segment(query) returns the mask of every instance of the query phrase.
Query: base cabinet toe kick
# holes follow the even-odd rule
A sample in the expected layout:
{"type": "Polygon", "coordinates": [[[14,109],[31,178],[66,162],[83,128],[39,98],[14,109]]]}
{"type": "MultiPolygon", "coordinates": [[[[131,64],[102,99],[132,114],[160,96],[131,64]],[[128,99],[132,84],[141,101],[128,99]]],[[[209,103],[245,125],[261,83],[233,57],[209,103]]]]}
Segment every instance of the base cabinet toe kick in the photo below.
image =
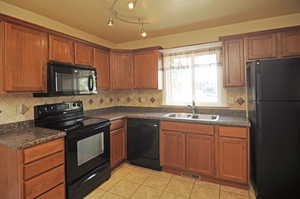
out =
{"type": "Polygon", "coordinates": [[[198,124],[194,123],[172,122],[161,122],[160,127],[160,163],[163,168],[163,170],[178,174],[184,173],[199,176],[204,179],[218,183],[247,188],[249,184],[249,132],[248,128],[240,127],[218,126],[198,124]]]}

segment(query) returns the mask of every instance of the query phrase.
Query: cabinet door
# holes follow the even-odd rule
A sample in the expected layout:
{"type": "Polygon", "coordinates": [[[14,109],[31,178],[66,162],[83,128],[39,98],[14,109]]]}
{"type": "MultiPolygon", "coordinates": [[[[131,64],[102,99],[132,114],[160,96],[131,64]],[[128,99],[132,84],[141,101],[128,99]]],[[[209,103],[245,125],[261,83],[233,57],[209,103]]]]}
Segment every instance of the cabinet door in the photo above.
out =
{"type": "Polygon", "coordinates": [[[141,89],[157,89],[158,87],[158,63],[159,53],[155,52],[147,52],[149,53],[135,54],[134,57],[134,88],[141,89]]]}
{"type": "Polygon", "coordinates": [[[243,50],[244,48],[242,39],[231,39],[233,40],[228,40],[224,41],[224,58],[225,63],[224,68],[224,86],[229,87],[235,87],[244,86],[245,84],[245,71],[244,52],[243,50]]]}
{"type": "Polygon", "coordinates": [[[186,155],[185,140],[185,134],[180,132],[162,130],[160,134],[160,160],[161,166],[167,166],[180,169],[185,169],[186,165],[186,158],[185,153],[186,155]]]}
{"type": "Polygon", "coordinates": [[[41,91],[46,89],[46,67],[48,56],[48,40],[47,33],[42,32],[22,26],[6,23],[5,26],[5,69],[5,91],[41,91]]]}
{"type": "Polygon", "coordinates": [[[122,128],[115,130],[110,133],[110,137],[111,161],[111,167],[114,167],[123,160],[125,159],[125,128],[122,128]]]}
{"type": "Polygon", "coordinates": [[[300,29],[296,30],[284,32],[281,33],[281,38],[282,52],[282,56],[287,57],[292,56],[296,56],[300,55],[300,29]]]}
{"type": "Polygon", "coordinates": [[[94,56],[93,47],[87,45],[82,43],[76,42],[75,43],[75,64],[86,65],[93,66],[94,64],[94,56]]]}
{"type": "Polygon", "coordinates": [[[190,171],[210,176],[213,176],[215,173],[214,160],[215,156],[214,149],[215,146],[214,141],[214,137],[212,136],[201,135],[195,134],[187,134],[186,139],[186,145],[187,162],[186,169],[190,171]]]}
{"type": "Polygon", "coordinates": [[[109,89],[110,87],[110,83],[109,60],[109,53],[105,51],[98,49],[94,49],[94,66],[96,67],[97,73],[97,84],[98,88],[103,89],[109,89]]]}
{"type": "Polygon", "coordinates": [[[219,177],[222,179],[240,183],[248,184],[248,156],[247,141],[242,139],[228,138],[219,138],[218,143],[218,161],[219,177]]]}
{"type": "Polygon", "coordinates": [[[133,86],[133,82],[132,63],[132,55],[127,53],[112,53],[110,57],[110,70],[111,88],[114,89],[131,89],[133,86]]]}
{"type": "Polygon", "coordinates": [[[245,44],[246,56],[248,60],[253,60],[265,58],[273,58],[277,57],[277,42],[276,33],[272,33],[268,34],[263,34],[254,36],[250,36],[245,38],[245,44]]]}
{"type": "Polygon", "coordinates": [[[49,52],[49,59],[55,61],[70,63],[74,63],[74,42],[70,39],[65,38],[57,36],[51,35],[49,37],[49,43],[50,47],[49,52]]]}
{"type": "Polygon", "coordinates": [[[0,21],[0,94],[3,93],[4,93],[4,22],[0,21]]]}

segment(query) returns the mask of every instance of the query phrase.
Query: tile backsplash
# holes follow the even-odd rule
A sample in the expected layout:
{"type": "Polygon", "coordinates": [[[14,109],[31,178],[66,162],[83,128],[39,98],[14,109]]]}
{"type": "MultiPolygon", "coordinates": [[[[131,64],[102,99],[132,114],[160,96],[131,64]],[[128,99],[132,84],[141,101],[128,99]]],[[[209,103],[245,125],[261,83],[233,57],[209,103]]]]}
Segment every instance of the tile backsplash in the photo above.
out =
{"type": "Polygon", "coordinates": [[[33,107],[36,105],[53,103],[57,103],[65,101],[72,101],[79,100],[83,101],[85,110],[90,110],[102,108],[106,107],[119,106],[144,106],[155,107],[159,106],[162,102],[162,96],[161,91],[153,90],[142,90],[140,91],[102,91],[97,95],[82,96],[62,97],[35,98],[30,94],[8,94],[0,95],[0,124],[22,121],[27,120],[32,120],[34,116],[33,111],[33,107]]]}
{"type": "MultiPolygon", "coordinates": [[[[129,91],[101,91],[99,95],[85,96],[61,97],[39,98],[35,98],[30,94],[8,94],[0,95],[0,124],[23,121],[33,119],[33,107],[36,105],[53,103],[57,103],[65,101],[69,101],[82,100],[84,104],[84,110],[90,110],[115,106],[133,106],[154,107],[158,107],[162,105],[162,91],[154,90],[133,90],[129,91]]],[[[243,110],[246,109],[245,102],[245,89],[239,88],[233,88],[231,89],[226,89],[227,95],[227,100],[229,108],[239,109],[243,110]],[[244,102],[240,104],[240,102],[244,102]]]]}

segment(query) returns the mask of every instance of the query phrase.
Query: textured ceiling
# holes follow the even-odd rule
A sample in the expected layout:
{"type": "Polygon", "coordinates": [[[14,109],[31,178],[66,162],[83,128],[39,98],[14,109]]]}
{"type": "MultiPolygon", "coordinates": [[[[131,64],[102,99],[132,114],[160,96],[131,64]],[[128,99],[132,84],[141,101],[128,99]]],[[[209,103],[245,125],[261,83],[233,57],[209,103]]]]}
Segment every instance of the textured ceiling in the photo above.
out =
{"type": "MultiPolygon", "coordinates": [[[[148,33],[148,37],[153,37],[211,27],[270,17],[300,12],[300,0],[138,0],[137,5],[135,10],[131,11],[127,9],[128,0],[120,0],[117,9],[123,14],[127,16],[140,16],[146,20],[151,24],[145,25],[145,29],[148,33]]],[[[31,11],[58,21],[115,43],[119,43],[134,40],[141,39],[136,25],[115,21],[113,28],[106,25],[109,15],[109,8],[114,0],[2,0],[6,2],[31,11]]]]}

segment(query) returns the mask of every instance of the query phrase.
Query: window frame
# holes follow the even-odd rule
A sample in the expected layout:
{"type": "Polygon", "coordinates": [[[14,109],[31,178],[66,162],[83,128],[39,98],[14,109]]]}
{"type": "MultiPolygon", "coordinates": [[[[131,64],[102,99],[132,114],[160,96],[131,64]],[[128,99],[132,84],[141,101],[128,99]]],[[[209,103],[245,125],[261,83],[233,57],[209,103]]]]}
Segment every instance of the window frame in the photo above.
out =
{"type": "MultiPolygon", "coordinates": [[[[214,107],[223,107],[227,106],[226,98],[227,99],[226,93],[224,88],[223,73],[224,73],[222,63],[219,67],[219,65],[215,66],[220,68],[217,68],[217,102],[205,102],[197,101],[194,92],[195,94],[195,71],[194,73],[195,67],[193,66],[191,67],[192,73],[191,77],[192,85],[192,98],[191,102],[187,103],[189,102],[178,103],[170,102],[173,100],[168,100],[167,92],[166,90],[167,88],[166,83],[167,85],[166,78],[166,71],[164,71],[165,57],[164,52],[163,55],[163,63],[161,75],[163,79],[162,84],[163,82],[163,105],[166,106],[184,106],[188,105],[192,103],[194,100],[197,106],[214,107]]],[[[220,43],[219,41],[217,45],[219,52],[220,50],[220,57],[216,58],[222,59],[222,47],[221,49],[222,44],[222,42],[220,47],[220,43]]],[[[205,49],[202,49],[202,53],[207,51],[207,55],[211,53],[210,49],[206,47],[205,49]]],[[[193,65],[195,64],[196,52],[192,57],[191,64],[193,65]]],[[[183,52],[181,53],[176,54],[173,56],[181,56],[186,54],[183,52]]],[[[218,60],[217,59],[217,64],[219,64],[218,60]]],[[[178,52],[178,49],[176,49],[176,52],[178,52]]],[[[170,49],[167,50],[170,51],[170,49]]],[[[201,56],[200,53],[199,56],[201,56]]],[[[173,69],[168,69],[171,70],[173,69]]]]}

